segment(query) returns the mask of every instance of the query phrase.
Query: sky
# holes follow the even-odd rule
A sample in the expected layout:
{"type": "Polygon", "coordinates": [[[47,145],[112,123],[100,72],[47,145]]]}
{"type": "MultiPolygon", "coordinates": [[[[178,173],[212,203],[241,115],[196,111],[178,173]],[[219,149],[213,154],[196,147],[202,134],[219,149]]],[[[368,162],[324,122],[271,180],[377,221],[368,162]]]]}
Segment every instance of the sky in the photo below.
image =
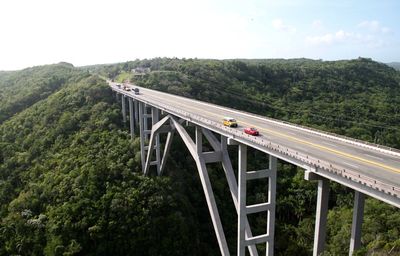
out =
{"type": "Polygon", "coordinates": [[[141,0],[0,0],[0,70],[13,70],[39,65],[57,63],[62,61],[71,63],[76,66],[121,62],[138,59],[161,57],[227,59],[240,58],[305,58],[331,60],[365,57],[382,62],[400,61],[400,0],[336,0],[332,1],[286,0],[141,0]]]}

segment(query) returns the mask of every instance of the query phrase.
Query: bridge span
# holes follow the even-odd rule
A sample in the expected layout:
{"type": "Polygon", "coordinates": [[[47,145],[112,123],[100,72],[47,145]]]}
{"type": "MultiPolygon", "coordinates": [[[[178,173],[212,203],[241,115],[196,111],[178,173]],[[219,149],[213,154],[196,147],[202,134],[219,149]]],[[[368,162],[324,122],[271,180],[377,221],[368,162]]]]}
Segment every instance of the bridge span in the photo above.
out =
{"type": "Polygon", "coordinates": [[[140,136],[142,169],[145,175],[149,173],[150,166],[155,166],[158,175],[162,175],[174,133],[180,134],[196,162],[214,227],[222,255],[230,255],[214,198],[206,167],[207,163],[221,163],[224,169],[234,203],[238,213],[238,240],[237,255],[245,255],[245,248],[248,248],[250,255],[258,255],[255,245],[259,243],[266,243],[268,255],[273,255],[274,225],[275,220],[276,160],[280,159],[291,163],[304,169],[306,180],[318,180],[318,191],[314,246],[314,255],[318,255],[324,251],[328,205],[329,185],[332,180],[355,190],[352,233],[350,244],[349,255],[360,246],[361,230],[365,194],[400,208],[400,151],[395,149],[372,144],[300,126],[221,106],[157,91],[131,85],[126,85],[131,88],[139,88],[139,94],[119,88],[116,83],[108,81],[111,88],[121,100],[124,123],[129,118],[132,138],[135,136],[134,131],[135,126],[139,126],[140,136]],[[252,205],[246,205],[246,180],[268,178],[268,202],[252,205]],[[269,155],[269,167],[265,170],[247,171],[247,147],[252,147],[269,155]],[[257,212],[267,212],[268,217],[267,234],[253,237],[246,215],[257,212]],[[238,145],[239,160],[238,175],[236,179],[227,151],[228,145],[238,145]],[[196,128],[195,142],[181,125],[184,123],[192,123],[196,128]],[[222,119],[228,116],[236,119],[238,123],[237,129],[222,125],[222,119]],[[260,132],[260,136],[252,136],[243,132],[245,127],[256,127],[260,132]],[[215,151],[203,152],[202,136],[204,136],[215,151]],[[163,156],[160,151],[160,136],[163,133],[167,133],[163,156]]]}

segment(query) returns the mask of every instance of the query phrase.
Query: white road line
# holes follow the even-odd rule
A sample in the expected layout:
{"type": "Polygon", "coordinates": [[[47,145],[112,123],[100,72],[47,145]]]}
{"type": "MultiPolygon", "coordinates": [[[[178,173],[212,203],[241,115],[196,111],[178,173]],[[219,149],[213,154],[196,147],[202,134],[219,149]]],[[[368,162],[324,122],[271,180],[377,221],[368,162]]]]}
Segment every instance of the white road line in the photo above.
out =
{"type": "Polygon", "coordinates": [[[342,164],[350,166],[357,169],[358,171],[361,167],[360,166],[348,163],[349,162],[342,162],[342,164]]]}
{"type": "Polygon", "coordinates": [[[378,160],[384,161],[384,159],[383,158],[372,155],[365,153],[364,154],[364,155],[374,158],[378,160]]]}
{"type": "Polygon", "coordinates": [[[319,143],[323,143],[322,144],[336,148],[340,148],[340,147],[334,144],[332,144],[328,142],[322,140],[320,141],[319,142],[319,143]]]}

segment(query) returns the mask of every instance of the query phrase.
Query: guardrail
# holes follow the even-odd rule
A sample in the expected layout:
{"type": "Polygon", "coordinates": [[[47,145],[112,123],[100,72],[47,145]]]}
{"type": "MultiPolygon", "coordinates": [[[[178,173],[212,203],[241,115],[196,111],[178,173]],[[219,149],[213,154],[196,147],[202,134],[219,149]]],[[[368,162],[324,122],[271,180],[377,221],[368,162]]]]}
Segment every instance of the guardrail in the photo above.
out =
{"type": "Polygon", "coordinates": [[[239,130],[228,127],[200,115],[190,113],[180,109],[178,109],[162,103],[145,99],[139,95],[135,95],[112,86],[113,90],[128,96],[164,111],[189,121],[227,135],[234,139],[239,139],[251,143],[250,146],[257,145],[270,151],[276,152],[283,156],[289,157],[297,160],[311,167],[315,168],[314,172],[318,173],[318,168],[340,176],[348,180],[353,181],[395,197],[400,198],[400,188],[385,183],[369,177],[352,170],[346,169],[334,164],[328,162],[291,149],[265,139],[249,135],[239,130]]]}
{"type": "MultiPolygon", "coordinates": [[[[374,150],[384,153],[389,154],[400,157],[400,150],[386,146],[364,141],[357,139],[325,131],[322,131],[317,129],[296,124],[260,115],[251,113],[252,117],[260,118],[264,120],[267,120],[274,123],[295,129],[297,129],[316,135],[338,141],[374,150]]],[[[219,108],[228,108],[216,104],[207,102],[207,104],[212,105],[219,108]]],[[[241,110],[234,109],[235,112],[239,112],[245,115],[250,115],[246,112],[241,110]]],[[[203,103],[205,103],[196,99],[189,99],[191,100],[203,103]]],[[[184,97],[177,95],[173,95],[175,96],[184,98],[184,97]]]]}
{"type": "MultiPolygon", "coordinates": [[[[341,141],[347,143],[374,150],[384,153],[390,154],[396,156],[400,156],[400,150],[386,146],[373,143],[337,134],[325,131],[323,131],[310,127],[308,127],[276,119],[269,117],[262,116],[257,114],[252,114],[252,115],[269,121],[275,123],[296,129],[299,129],[306,132],[323,137],[338,141],[341,141]]],[[[244,114],[248,114],[246,112],[239,110],[234,111],[240,112],[244,114]]]]}

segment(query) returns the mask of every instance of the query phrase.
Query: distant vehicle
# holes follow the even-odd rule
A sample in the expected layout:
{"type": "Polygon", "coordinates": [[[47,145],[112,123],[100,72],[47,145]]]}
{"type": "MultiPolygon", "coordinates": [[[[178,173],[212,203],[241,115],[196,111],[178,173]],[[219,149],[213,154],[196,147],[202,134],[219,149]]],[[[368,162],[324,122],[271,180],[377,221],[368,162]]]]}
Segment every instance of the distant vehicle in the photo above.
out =
{"type": "Polygon", "coordinates": [[[129,86],[123,85],[122,84],[122,89],[126,91],[131,91],[131,88],[129,86]]]}
{"type": "Polygon", "coordinates": [[[223,123],[225,126],[232,127],[236,127],[238,126],[237,122],[234,118],[226,117],[223,119],[223,123]]]}
{"type": "Polygon", "coordinates": [[[119,88],[121,88],[121,84],[117,84],[115,85],[119,88]]]}
{"type": "Polygon", "coordinates": [[[139,93],[139,88],[134,88],[133,90],[135,95],[138,95],[139,93]]]}
{"type": "Polygon", "coordinates": [[[244,130],[245,133],[253,136],[257,136],[259,135],[259,131],[257,129],[250,127],[246,128],[244,130]]]}

